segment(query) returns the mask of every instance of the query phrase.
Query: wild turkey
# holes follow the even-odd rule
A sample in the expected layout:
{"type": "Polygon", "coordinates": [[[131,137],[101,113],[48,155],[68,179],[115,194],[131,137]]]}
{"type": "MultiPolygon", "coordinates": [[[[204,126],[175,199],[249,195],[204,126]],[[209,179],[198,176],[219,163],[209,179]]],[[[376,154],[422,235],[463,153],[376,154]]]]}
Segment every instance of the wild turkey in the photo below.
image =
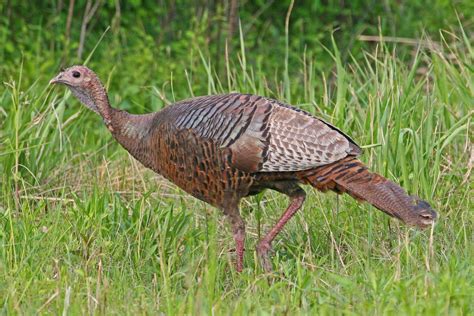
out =
{"type": "Polygon", "coordinates": [[[300,209],[305,199],[305,192],[300,188],[300,184],[308,184],[322,191],[332,190],[338,193],[347,193],[356,199],[366,201],[382,211],[401,220],[407,224],[423,228],[433,224],[438,214],[426,202],[408,194],[395,183],[369,171],[357,158],[361,153],[360,147],[349,137],[330,124],[301,110],[268,98],[247,94],[237,93],[198,97],[178,102],[156,113],[136,115],[112,108],[109,103],[107,92],[94,72],[84,66],[73,66],[59,73],[50,83],[64,83],[82,103],[102,117],[105,124],[116,140],[133,156],[145,166],[162,175],[193,196],[222,210],[232,225],[237,257],[236,268],[239,273],[243,267],[245,225],[239,211],[239,201],[244,197],[258,193],[267,188],[286,194],[290,199],[289,205],[277,223],[257,245],[257,252],[264,270],[271,271],[269,256],[272,242],[288,220],[300,209]]]}

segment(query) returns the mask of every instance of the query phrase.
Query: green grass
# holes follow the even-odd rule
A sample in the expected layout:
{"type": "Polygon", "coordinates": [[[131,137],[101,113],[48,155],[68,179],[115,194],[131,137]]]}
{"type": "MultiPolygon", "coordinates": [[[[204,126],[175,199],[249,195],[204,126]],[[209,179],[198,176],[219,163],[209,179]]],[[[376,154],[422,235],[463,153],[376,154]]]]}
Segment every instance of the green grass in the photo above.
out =
{"type": "Polygon", "coordinates": [[[322,74],[315,71],[312,58],[302,56],[301,68],[279,78],[272,69],[261,69],[247,63],[243,38],[239,62],[226,61],[226,74],[217,76],[210,58],[204,53],[197,53],[201,65],[190,65],[187,73],[173,73],[165,85],[135,85],[131,83],[132,72],[116,70],[111,63],[101,66],[99,74],[111,89],[111,101],[116,106],[142,112],[157,110],[166,102],[204,93],[239,91],[271,96],[291,103],[332,122],[350,135],[366,148],[362,159],[374,170],[398,182],[409,191],[426,199],[438,210],[441,219],[432,230],[422,231],[407,228],[366,204],[360,204],[349,197],[318,193],[306,187],[309,196],[304,207],[277,238],[274,257],[275,273],[270,276],[263,273],[257,263],[254,248],[259,236],[268,230],[286,206],[286,198],[272,191],[241,202],[248,229],[244,272],[238,275],[233,268],[233,243],[230,230],[220,212],[191,197],[140,165],[115,143],[98,118],[81,106],[63,89],[52,89],[46,85],[55,72],[45,73],[36,81],[20,66],[5,79],[4,89],[0,91],[0,307],[3,314],[63,313],[80,314],[204,314],[340,314],[470,314],[474,312],[474,236],[473,189],[470,175],[473,164],[472,134],[474,89],[473,72],[473,51],[467,36],[461,28],[456,34],[441,33],[445,40],[440,48],[415,50],[409,63],[399,60],[396,47],[377,46],[344,65],[336,46],[327,50],[334,58],[334,72],[322,74]],[[174,86],[174,77],[186,78],[187,85],[174,86]]]}

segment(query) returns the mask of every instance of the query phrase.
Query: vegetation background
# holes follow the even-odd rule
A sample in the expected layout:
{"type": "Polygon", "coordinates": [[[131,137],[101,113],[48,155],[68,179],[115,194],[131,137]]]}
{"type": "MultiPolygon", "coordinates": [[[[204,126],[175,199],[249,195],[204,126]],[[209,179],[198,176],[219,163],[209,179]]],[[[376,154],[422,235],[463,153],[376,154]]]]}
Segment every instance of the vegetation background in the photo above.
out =
{"type": "Polygon", "coordinates": [[[472,172],[474,157],[472,133],[474,104],[473,59],[474,1],[464,0],[369,1],[181,0],[68,0],[44,1],[0,0],[0,314],[9,314],[187,314],[435,314],[466,315],[474,313],[474,226],[472,172]],[[52,89],[47,83],[62,67],[86,62],[105,82],[114,106],[136,113],[154,112],[173,101],[196,95],[234,91],[264,95],[286,101],[326,119],[348,133],[366,149],[362,158],[371,168],[396,181],[411,192],[428,200],[440,213],[439,223],[429,231],[409,229],[369,206],[331,193],[324,195],[311,190],[304,208],[287,226],[275,244],[275,273],[270,276],[261,272],[253,250],[257,240],[281,214],[287,199],[271,192],[246,200],[242,208],[248,227],[244,273],[234,273],[231,233],[218,211],[190,197],[165,180],[142,167],[113,141],[100,119],[80,105],[65,89],[52,89]]]}

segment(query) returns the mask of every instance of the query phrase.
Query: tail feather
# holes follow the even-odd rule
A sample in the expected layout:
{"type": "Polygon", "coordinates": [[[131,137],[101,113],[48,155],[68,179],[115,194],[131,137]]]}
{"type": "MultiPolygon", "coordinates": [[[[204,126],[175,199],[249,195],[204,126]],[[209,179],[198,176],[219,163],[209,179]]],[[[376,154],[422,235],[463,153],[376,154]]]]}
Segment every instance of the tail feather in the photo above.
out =
{"type": "Polygon", "coordinates": [[[375,173],[371,173],[364,164],[354,157],[347,157],[332,164],[314,169],[302,176],[303,179],[308,182],[314,187],[322,191],[332,190],[341,193],[346,193],[359,200],[367,201],[375,207],[391,216],[395,217],[410,225],[422,227],[426,227],[430,225],[435,221],[437,214],[427,202],[421,200],[415,196],[409,196],[404,189],[395,183],[375,173]]]}

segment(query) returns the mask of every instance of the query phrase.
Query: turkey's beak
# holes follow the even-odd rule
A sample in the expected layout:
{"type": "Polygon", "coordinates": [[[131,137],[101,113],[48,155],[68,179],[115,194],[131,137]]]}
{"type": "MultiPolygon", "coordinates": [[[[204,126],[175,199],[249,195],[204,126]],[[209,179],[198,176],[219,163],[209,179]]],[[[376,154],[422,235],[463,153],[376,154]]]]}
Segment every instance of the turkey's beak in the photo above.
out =
{"type": "Polygon", "coordinates": [[[63,75],[63,73],[59,73],[58,75],[49,81],[49,84],[54,84],[61,83],[61,79],[63,75]]]}

